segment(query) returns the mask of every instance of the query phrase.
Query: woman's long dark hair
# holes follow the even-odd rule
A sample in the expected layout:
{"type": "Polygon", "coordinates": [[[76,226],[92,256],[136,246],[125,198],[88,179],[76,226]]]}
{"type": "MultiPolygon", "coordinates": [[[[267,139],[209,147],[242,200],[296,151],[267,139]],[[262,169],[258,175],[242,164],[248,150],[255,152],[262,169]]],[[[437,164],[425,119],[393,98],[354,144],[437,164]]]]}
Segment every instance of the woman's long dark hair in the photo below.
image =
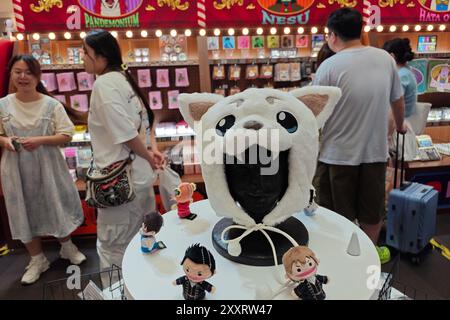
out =
{"type": "MultiPolygon", "coordinates": [[[[36,90],[40,93],[54,98],[52,94],[47,91],[47,90],[41,81],[41,77],[42,71],[39,62],[33,56],[25,54],[20,55],[16,55],[9,61],[8,68],[10,74],[14,65],[19,61],[23,61],[27,64],[28,68],[31,73],[38,81],[36,88],[36,90]]],[[[62,103],[69,117],[74,124],[87,124],[87,113],[83,113],[66,106],[64,103],[62,103]]]]}
{"type": "Polygon", "coordinates": [[[117,40],[108,31],[102,30],[93,30],[85,37],[84,42],[93,49],[96,55],[103,56],[107,61],[106,71],[123,71],[134,92],[139,96],[147,111],[150,128],[153,126],[154,118],[153,111],[150,109],[148,100],[138,86],[130,71],[122,69],[123,62],[120,47],[117,40]]]}
{"type": "Polygon", "coordinates": [[[335,54],[335,52],[331,50],[331,49],[327,43],[324,43],[320,50],[319,51],[317,57],[317,68],[319,67],[321,63],[327,59],[335,54]]]}

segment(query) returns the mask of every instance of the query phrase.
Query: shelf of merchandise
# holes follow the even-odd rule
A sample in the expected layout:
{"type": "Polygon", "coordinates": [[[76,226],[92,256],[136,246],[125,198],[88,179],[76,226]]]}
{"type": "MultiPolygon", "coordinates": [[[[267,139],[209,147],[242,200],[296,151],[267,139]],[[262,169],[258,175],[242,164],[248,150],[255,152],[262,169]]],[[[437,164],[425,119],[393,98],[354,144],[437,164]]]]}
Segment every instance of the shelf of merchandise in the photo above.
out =
{"type": "Polygon", "coordinates": [[[283,63],[296,62],[315,61],[316,58],[308,56],[303,57],[281,58],[253,58],[233,59],[235,58],[228,59],[224,58],[218,59],[209,59],[209,65],[226,64],[266,64],[283,63]]]}
{"type": "MultiPolygon", "coordinates": [[[[166,67],[189,66],[199,66],[199,60],[187,60],[185,61],[164,62],[162,61],[142,62],[133,62],[127,63],[128,67],[136,68],[153,67],[166,67]]],[[[42,71],[48,71],[69,70],[80,70],[84,69],[83,64],[56,64],[52,65],[42,65],[42,71]]]]}
{"type": "Polygon", "coordinates": [[[415,58],[440,58],[444,59],[446,58],[450,58],[450,53],[446,52],[436,52],[432,53],[417,53],[415,54],[415,58]]]}

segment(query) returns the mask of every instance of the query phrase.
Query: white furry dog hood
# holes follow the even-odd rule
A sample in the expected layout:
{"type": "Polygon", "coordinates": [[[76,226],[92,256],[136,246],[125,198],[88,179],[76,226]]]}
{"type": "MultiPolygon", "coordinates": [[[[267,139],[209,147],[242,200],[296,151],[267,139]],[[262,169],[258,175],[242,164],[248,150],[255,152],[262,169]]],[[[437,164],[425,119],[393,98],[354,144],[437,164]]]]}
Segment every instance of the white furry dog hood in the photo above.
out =
{"type": "MultiPolygon", "coordinates": [[[[179,96],[181,114],[196,133],[199,144],[202,172],[211,205],[219,216],[229,217],[236,223],[249,227],[261,222],[269,226],[277,225],[295,213],[300,211],[308,205],[312,180],[315,172],[319,146],[319,130],[332,113],[341,96],[341,90],[335,87],[309,86],[286,93],[275,89],[248,89],[238,94],[225,98],[218,95],[206,93],[183,94],[179,96]],[[257,190],[240,192],[235,180],[240,177],[230,177],[230,172],[242,174],[242,183],[260,179],[264,184],[268,181],[280,181],[284,187],[273,185],[266,188],[281,189],[278,199],[274,200],[270,211],[260,216],[239,202],[250,204],[267,201],[266,197],[257,190]],[[230,166],[224,163],[224,155],[239,160],[246,156],[246,150],[269,150],[270,163],[260,168],[260,172],[268,171],[259,176],[246,177],[245,166],[230,166]],[[274,169],[275,175],[270,176],[274,169]],[[250,149],[253,145],[257,149],[250,149]],[[236,143],[241,138],[241,143],[236,143]]],[[[241,185],[242,189],[248,186],[241,185]]]]}

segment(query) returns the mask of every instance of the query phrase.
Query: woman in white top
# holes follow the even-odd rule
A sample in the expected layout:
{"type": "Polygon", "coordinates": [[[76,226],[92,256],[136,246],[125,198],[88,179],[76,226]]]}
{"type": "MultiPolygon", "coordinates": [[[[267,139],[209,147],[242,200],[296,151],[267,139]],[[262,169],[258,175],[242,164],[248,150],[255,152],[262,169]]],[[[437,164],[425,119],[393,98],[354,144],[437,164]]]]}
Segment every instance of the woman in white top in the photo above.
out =
{"type": "Polygon", "coordinates": [[[22,241],[31,256],[31,260],[21,281],[24,284],[31,284],[38,280],[40,274],[49,268],[49,262],[43,253],[41,243],[41,236],[52,236],[57,237],[62,246],[60,253],[62,258],[68,259],[74,264],[79,264],[87,259],[70,240],[70,235],[83,221],[83,214],[80,197],[58,146],[71,141],[74,131],[74,127],[61,103],[50,96],[40,81],[41,73],[39,62],[30,55],[20,55],[12,58],[9,67],[14,93],[0,99],[0,144],[4,151],[1,161],[1,179],[12,237],[22,241]]]}
{"type": "Polygon", "coordinates": [[[97,75],[91,95],[88,124],[92,144],[94,163],[97,168],[102,169],[115,162],[128,158],[131,150],[137,156],[132,163],[132,176],[133,184],[136,190],[136,196],[134,200],[123,205],[98,210],[97,229],[97,250],[100,260],[100,266],[102,270],[107,269],[114,265],[121,266],[123,255],[128,244],[133,237],[139,230],[145,214],[154,210],[155,204],[152,185],[154,180],[153,169],[163,166],[163,156],[154,148],[148,151],[140,134],[151,128],[154,116],[148,105],[147,99],[141,92],[127,69],[123,64],[120,48],[118,42],[108,31],[96,30],[89,33],[84,40],[84,64],[86,72],[97,75]]]}

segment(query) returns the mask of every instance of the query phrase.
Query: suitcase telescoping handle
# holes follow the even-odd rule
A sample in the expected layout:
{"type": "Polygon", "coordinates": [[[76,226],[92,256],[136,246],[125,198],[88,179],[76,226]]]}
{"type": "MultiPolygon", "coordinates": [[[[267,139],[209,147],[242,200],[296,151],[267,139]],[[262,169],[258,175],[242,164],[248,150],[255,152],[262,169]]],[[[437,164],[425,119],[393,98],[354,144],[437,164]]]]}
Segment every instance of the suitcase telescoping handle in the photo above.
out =
{"type": "Polygon", "coordinates": [[[401,166],[400,175],[400,189],[403,189],[404,185],[404,176],[405,172],[404,163],[404,151],[405,147],[404,145],[405,137],[405,133],[401,133],[397,131],[396,144],[395,162],[394,183],[394,189],[397,188],[397,174],[398,168],[399,148],[399,136],[401,135],[403,136],[402,141],[401,166]]]}

